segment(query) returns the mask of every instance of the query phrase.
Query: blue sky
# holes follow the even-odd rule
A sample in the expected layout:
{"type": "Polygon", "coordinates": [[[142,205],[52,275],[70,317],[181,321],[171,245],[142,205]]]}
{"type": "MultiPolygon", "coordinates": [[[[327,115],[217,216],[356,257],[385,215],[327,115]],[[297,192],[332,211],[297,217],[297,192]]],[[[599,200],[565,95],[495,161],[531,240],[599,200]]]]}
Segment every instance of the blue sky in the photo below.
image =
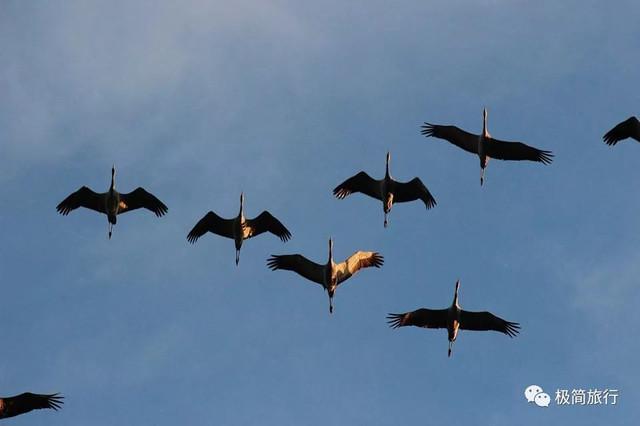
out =
{"type": "Polygon", "coordinates": [[[600,138],[614,124],[640,111],[638,2],[402,1],[307,2],[242,0],[234,2],[181,1],[45,2],[4,1],[0,6],[0,129],[0,225],[3,231],[0,255],[2,344],[0,348],[0,394],[62,391],[67,401],[60,413],[37,412],[14,419],[16,425],[332,424],[473,423],[496,425],[573,424],[577,425],[628,424],[640,418],[637,356],[640,244],[637,191],[639,146],[630,141],[609,149],[600,138]],[[480,188],[478,159],[443,141],[423,138],[418,129],[424,120],[480,132],[484,107],[489,109],[489,131],[497,138],[523,141],[556,154],[552,166],[490,162],[484,187],[480,188]],[[446,331],[387,328],[386,313],[449,306],[457,278],[461,279],[461,305],[468,310],[489,310],[523,326],[515,340],[499,334],[462,332],[448,360],[446,331]],[[301,253],[318,262],[326,259],[328,236],[334,236],[336,258],[343,259],[358,249],[379,251],[386,257],[383,269],[363,271],[336,291],[334,315],[329,316],[326,293],[293,273],[268,271],[264,262],[270,254],[301,253]],[[62,218],[54,206],[82,185],[104,192],[112,163],[118,168],[117,187],[124,193],[142,185],[170,206],[168,215],[157,220],[149,211],[122,215],[109,242],[106,217],[84,210],[62,218]],[[332,187],[361,170],[381,178],[387,149],[392,153],[391,173],[400,181],[419,176],[439,201],[428,213],[420,203],[396,205],[384,230],[381,204],[358,194],[341,201],[332,198],[332,187]],[[208,209],[228,218],[236,214],[241,190],[250,218],[267,208],[291,230],[294,239],[285,244],[270,235],[246,242],[236,268],[232,241],[208,235],[191,247],[185,235],[208,209]],[[523,390],[534,383],[551,393],[558,388],[616,388],[621,398],[616,407],[535,407],[524,401],[523,390]]]}

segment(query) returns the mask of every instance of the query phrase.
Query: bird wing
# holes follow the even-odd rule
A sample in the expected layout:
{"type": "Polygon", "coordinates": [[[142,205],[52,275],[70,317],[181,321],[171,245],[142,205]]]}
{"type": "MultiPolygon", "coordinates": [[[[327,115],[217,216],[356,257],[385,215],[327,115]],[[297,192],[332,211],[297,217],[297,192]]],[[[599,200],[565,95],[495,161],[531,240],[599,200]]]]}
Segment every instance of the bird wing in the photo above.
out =
{"type": "Polygon", "coordinates": [[[489,330],[498,331],[512,337],[516,336],[519,332],[520,326],[518,323],[510,322],[498,317],[487,311],[479,312],[474,312],[462,310],[460,313],[460,328],[468,330],[485,331],[489,330]]]}
{"type": "Polygon", "coordinates": [[[295,272],[309,280],[317,283],[323,285],[324,279],[324,266],[311,261],[299,254],[292,255],[272,255],[267,261],[267,266],[272,270],[289,270],[295,272]]]}
{"type": "Polygon", "coordinates": [[[603,138],[606,144],[612,146],[618,142],[624,139],[631,137],[639,141],[640,141],[640,121],[635,117],[633,116],[618,124],[613,128],[606,133],[603,138]]]}
{"type": "Polygon", "coordinates": [[[391,313],[387,315],[388,323],[392,329],[405,326],[414,326],[426,328],[447,328],[447,309],[432,309],[422,308],[414,311],[398,314],[391,313]]]}
{"type": "Polygon", "coordinates": [[[469,133],[455,126],[447,126],[430,124],[425,122],[420,133],[426,137],[432,136],[437,138],[444,139],[457,146],[469,152],[476,154],[478,153],[478,143],[479,135],[469,133]]]}
{"type": "Polygon", "coordinates": [[[244,238],[250,238],[265,232],[269,232],[277,236],[284,242],[288,241],[291,237],[290,231],[277,219],[267,211],[263,211],[260,215],[253,219],[245,220],[244,238]]]}
{"type": "Polygon", "coordinates": [[[57,205],[56,210],[63,215],[68,215],[71,211],[81,207],[88,208],[101,213],[106,213],[103,197],[104,194],[97,193],[85,186],[84,186],[70,195],[57,205]]]}
{"type": "Polygon", "coordinates": [[[366,172],[362,171],[349,178],[340,184],[333,190],[333,194],[339,199],[343,199],[352,193],[356,192],[360,192],[376,199],[381,200],[380,187],[380,181],[373,179],[366,172]]]}
{"type": "Polygon", "coordinates": [[[491,138],[489,143],[487,144],[486,153],[490,158],[505,160],[525,160],[541,162],[544,164],[550,164],[554,156],[551,151],[540,150],[520,142],[513,142],[503,141],[491,138]]]}
{"type": "Polygon", "coordinates": [[[207,232],[211,232],[221,236],[233,239],[234,238],[233,231],[233,219],[224,219],[210,210],[204,217],[200,219],[188,234],[187,238],[190,243],[194,243],[203,235],[207,232]]]}
{"type": "Polygon", "coordinates": [[[394,189],[394,202],[407,202],[419,199],[423,201],[423,202],[428,210],[436,205],[436,201],[425,185],[424,185],[420,179],[416,177],[410,181],[405,183],[399,182],[395,182],[394,189]]]}
{"type": "Polygon", "coordinates": [[[358,272],[361,268],[374,267],[378,268],[383,265],[384,260],[383,256],[376,252],[370,252],[358,251],[343,262],[336,265],[337,283],[340,284],[358,272]]]}
{"type": "Polygon", "coordinates": [[[27,392],[16,396],[4,398],[0,398],[0,418],[12,417],[29,412],[35,409],[49,409],[58,410],[63,403],[62,399],[64,398],[57,393],[53,394],[36,394],[27,392]]]}
{"type": "Polygon", "coordinates": [[[141,187],[139,187],[132,192],[124,194],[120,193],[120,204],[118,210],[118,214],[120,214],[140,208],[145,208],[153,212],[158,217],[163,216],[168,210],[167,206],[152,194],[141,187]]]}

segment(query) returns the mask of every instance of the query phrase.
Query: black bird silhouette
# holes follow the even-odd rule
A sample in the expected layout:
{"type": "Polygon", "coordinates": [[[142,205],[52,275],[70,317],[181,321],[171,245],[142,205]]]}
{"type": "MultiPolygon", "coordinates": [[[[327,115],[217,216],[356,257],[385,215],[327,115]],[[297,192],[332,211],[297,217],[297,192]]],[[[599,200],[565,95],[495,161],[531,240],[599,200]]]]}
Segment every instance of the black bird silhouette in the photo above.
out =
{"type": "Polygon", "coordinates": [[[481,174],[480,181],[482,186],[484,180],[484,172],[490,158],[505,160],[525,160],[539,162],[546,164],[552,163],[553,154],[549,151],[542,150],[532,147],[521,142],[511,142],[494,139],[489,133],[487,129],[487,111],[485,107],[483,111],[483,131],[481,135],[471,134],[455,126],[447,126],[430,124],[425,122],[422,128],[421,134],[427,137],[431,136],[449,141],[451,143],[467,151],[478,155],[480,160],[481,174]]]}
{"type": "Polygon", "coordinates": [[[436,201],[422,181],[417,177],[408,182],[401,182],[394,180],[389,173],[390,153],[388,152],[386,158],[386,169],[384,178],[380,180],[376,180],[370,177],[366,172],[362,171],[344,181],[333,190],[333,194],[339,199],[343,199],[352,193],[359,192],[382,201],[384,214],[384,225],[386,228],[388,223],[387,216],[391,210],[394,203],[408,202],[420,199],[428,210],[436,205],[436,201]]]}
{"type": "Polygon", "coordinates": [[[451,307],[444,309],[428,309],[424,308],[409,312],[398,314],[390,313],[387,317],[389,325],[393,328],[408,326],[414,326],[426,328],[446,328],[448,332],[449,347],[447,356],[451,356],[452,350],[452,346],[456,339],[457,335],[459,329],[479,331],[486,331],[491,330],[500,332],[512,337],[516,336],[519,332],[520,326],[518,323],[506,321],[486,311],[482,312],[475,312],[462,310],[458,303],[458,293],[460,282],[456,282],[454,298],[451,307]]]}
{"type": "Polygon", "coordinates": [[[158,217],[163,216],[168,210],[167,206],[152,194],[140,187],[129,193],[120,193],[115,190],[115,167],[112,167],[111,182],[110,189],[104,193],[97,193],[85,186],[84,186],[64,199],[56,208],[59,213],[63,215],[67,215],[72,211],[80,207],[84,207],[107,215],[109,225],[108,230],[108,236],[111,238],[113,226],[117,221],[117,215],[141,208],[145,208],[151,211],[158,217]]]}
{"type": "Polygon", "coordinates": [[[254,219],[246,219],[243,212],[244,198],[243,192],[241,193],[240,200],[240,210],[238,216],[231,219],[223,219],[215,213],[210,211],[201,219],[200,219],[188,234],[187,239],[190,243],[194,243],[203,235],[207,232],[211,232],[218,235],[234,240],[236,249],[236,265],[238,265],[240,250],[244,240],[257,236],[265,232],[269,232],[275,235],[285,242],[291,238],[291,234],[287,228],[277,219],[267,211],[264,211],[254,219]]]}

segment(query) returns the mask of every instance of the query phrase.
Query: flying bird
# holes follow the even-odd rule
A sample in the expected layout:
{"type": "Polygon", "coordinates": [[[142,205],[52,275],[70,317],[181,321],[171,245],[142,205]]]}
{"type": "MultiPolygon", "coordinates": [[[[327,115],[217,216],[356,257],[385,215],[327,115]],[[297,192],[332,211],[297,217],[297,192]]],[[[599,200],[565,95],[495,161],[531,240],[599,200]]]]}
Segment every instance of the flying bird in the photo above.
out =
{"type": "Polygon", "coordinates": [[[16,396],[8,397],[0,397],[0,419],[8,418],[27,413],[36,409],[51,409],[56,410],[60,409],[64,398],[57,393],[51,394],[36,394],[27,392],[16,396]]]}
{"type": "Polygon", "coordinates": [[[632,138],[639,142],[640,142],[640,121],[635,117],[633,116],[618,124],[604,135],[603,139],[606,144],[612,146],[620,141],[628,138],[632,138]]]}
{"type": "Polygon", "coordinates": [[[467,151],[479,155],[481,171],[480,182],[483,186],[485,169],[490,158],[505,160],[526,160],[540,162],[544,164],[551,164],[553,156],[552,152],[538,149],[525,144],[521,142],[510,142],[494,139],[489,133],[487,127],[487,111],[485,107],[483,110],[483,130],[481,135],[471,134],[455,126],[450,126],[436,125],[425,122],[420,133],[426,137],[432,136],[437,138],[444,139],[457,146],[467,151]]]}
{"type": "Polygon", "coordinates": [[[201,219],[196,224],[188,234],[187,239],[190,243],[194,243],[203,235],[207,232],[211,232],[218,235],[229,238],[234,240],[236,251],[236,265],[238,265],[240,250],[244,240],[257,236],[265,232],[269,232],[275,235],[285,242],[291,238],[291,234],[287,228],[277,219],[267,211],[264,211],[254,219],[249,219],[245,218],[243,209],[244,203],[244,193],[240,194],[240,209],[238,214],[235,218],[229,219],[222,218],[212,211],[210,211],[201,219]]]}
{"type": "Polygon", "coordinates": [[[107,215],[108,221],[108,237],[111,238],[113,227],[117,221],[117,215],[141,208],[145,208],[151,211],[158,217],[163,216],[168,210],[167,206],[152,194],[140,187],[129,193],[119,193],[115,188],[115,167],[113,165],[111,175],[111,184],[109,190],[104,193],[97,193],[85,186],[84,186],[64,199],[55,209],[62,215],[67,215],[72,211],[80,207],[84,207],[107,215]]]}
{"type": "Polygon", "coordinates": [[[449,348],[447,353],[450,358],[452,351],[452,346],[456,339],[459,329],[478,331],[484,331],[491,330],[500,332],[512,337],[516,336],[519,332],[520,326],[518,323],[506,321],[486,311],[482,312],[475,312],[462,310],[458,303],[458,292],[460,283],[458,279],[455,286],[455,292],[453,302],[449,308],[443,309],[428,309],[424,308],[413,311],[400,314],[390,313],[387,317],[390,327],[395,328],[406,326],[414,326],[426,328],[446,328],[448,332],[449,348]]]}
{"type": "Polygon", "coordinates": [[[333,313],[333,305],[332,301],[336,290],[339,285],[357,273],[360,269],[370,267],[380,268],[384,261],[383,256],[376,252],[357,251],[342,263],[336,264],[333,260],[333,241],[330,237],[329,242],[329,257],[327,263],[323,265],[314,262],[299,254],[287,255],[272,255],[267,261],[267,266],[272,270],[289,270],[297,273],[307,279],[321,285],[327,291],[329,298],[329,312],[333,313]]]}
{"type": "Polygon", "coordinates": [[[333,190],[333,194],[339,199],[343,199],[355,192],[359,192],[381,201],[383,206],[384,216],[384,227],[387,227],[388,222],[387,217],[394,203],[414,201],[420,199],[424,204],[428,210],[436,205],[436,201],[422,181],[417,177],[408,182],[400,182],[393,179],[389,173],[390,153],[387,151],[386,160],[386,169],[384,178],[380,180],[376,180],[370,177],[366,172],[362,171],[344,181],[333,190]]]}

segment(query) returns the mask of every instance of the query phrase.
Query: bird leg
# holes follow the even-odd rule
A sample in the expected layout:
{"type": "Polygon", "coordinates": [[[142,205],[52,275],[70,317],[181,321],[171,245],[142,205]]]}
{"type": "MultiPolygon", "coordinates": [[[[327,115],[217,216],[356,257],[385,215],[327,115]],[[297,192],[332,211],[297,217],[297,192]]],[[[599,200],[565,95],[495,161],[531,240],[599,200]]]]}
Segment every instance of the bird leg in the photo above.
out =
{"type": "Polygon", "coordinates": [[[109,222],[108,229],[108,238],[111,239],[112,234],[113,224],[109,222]]]}
{"type": "Polygon", "coordinates": [[[452,351],[452,343],[454,342],[449,341],[448,356],[449,357],[451,357],[452,351]]]}
{"type": "Polygon", "coordinates": [[[388,224],[387,216],[387,212],[385,212],[384,215],[384,227],[386,228],[388,224]]]}
{"type": "Polygon", "coordinates": [[[481,186],[483,186],[484,178],[485,168],[481,168],[481,173],[480,180],[481,186]]]}
{"type": "Polygon", "coordinates": [[[239,258],[240,250],[236,249],[236,257],[235,259],[236,267],[239,263],[239,258]]]}
{"type": "Polygon", "coordinates": [[[333,296],[331,295],[329,295],[329,312],[332,313],[333,311],[333,306],[332,302],[333,296]]]}

